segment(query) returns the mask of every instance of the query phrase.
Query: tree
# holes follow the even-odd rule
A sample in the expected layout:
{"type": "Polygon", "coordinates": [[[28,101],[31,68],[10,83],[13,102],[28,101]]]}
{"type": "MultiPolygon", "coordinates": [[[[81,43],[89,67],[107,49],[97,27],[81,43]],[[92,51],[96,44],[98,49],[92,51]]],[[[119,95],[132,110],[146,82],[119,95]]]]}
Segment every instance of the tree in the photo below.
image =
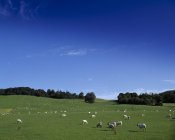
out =
{"type": "Polygon", "coordinates": [[[78,96],[80,100],[81,99],[84,99],[84,93],[82,92],[80,92],[78,96]]]}
{"type": "Polygon", "coordinates": [[[92,92],[90,92],[86,94],[85,98],[85,102],[92,103],[94,103],[96,98],[95,94],[92,92]]]}

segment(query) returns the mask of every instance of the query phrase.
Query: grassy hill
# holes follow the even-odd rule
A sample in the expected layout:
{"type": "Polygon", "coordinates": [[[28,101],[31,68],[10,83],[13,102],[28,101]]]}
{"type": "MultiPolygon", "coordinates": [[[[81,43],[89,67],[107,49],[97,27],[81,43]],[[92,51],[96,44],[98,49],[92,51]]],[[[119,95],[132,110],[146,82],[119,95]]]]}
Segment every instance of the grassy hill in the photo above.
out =
{"type": "Polygon", "coordinates": [[[175,116],[174,109],[175,111],[175,104],[166,104],[160,107],[158,106],[130,105],[116,105],[113,101],[102,100],[98,99],[94,104],[88,104],[81,100],[76,99],[74,100],[63,99],[56,100],[58,99],[45,98],[39,97],[14,95],[12,96],[0,96],[0,140],[67,140],[112,140],[116,139],[121,140],[164,140],[174,140],[175,134],[175,119],[171,119],[166,117],[169,113],[175,116]],[[115,121],[118,120],[122,120],[124,125],[117,127],[117,134],[107,128],[107,122],[115,121]],[[147,123],[147,131],[143,132],[136,127],[136,123],[147,123]],[[103,121],[103,128],[96,128],[96,124],[100,121],[103,121]],[[124,120],[123,117],[124,114],[130,115],[132,119],[128,120],[124,120]],[[16,120],[18,117],[24,122],[20,125],[17,125],[16,120]],[[88,125],[81,125],[81,121],[84,119],[88,120],[88,125]],[[96,118],[91,118],[90,115],[95,113],[93,112],[97,112],[96,118]],[[67,116],[65,117],[61,116],[64,112],[67,116]],[[143,117],[140,115],[142,114],[146,115],[143,117]],[[124,110],[128,110],[125,113],[124,110]],[[91,111],[91,114],[87,113],[91,111]]]}

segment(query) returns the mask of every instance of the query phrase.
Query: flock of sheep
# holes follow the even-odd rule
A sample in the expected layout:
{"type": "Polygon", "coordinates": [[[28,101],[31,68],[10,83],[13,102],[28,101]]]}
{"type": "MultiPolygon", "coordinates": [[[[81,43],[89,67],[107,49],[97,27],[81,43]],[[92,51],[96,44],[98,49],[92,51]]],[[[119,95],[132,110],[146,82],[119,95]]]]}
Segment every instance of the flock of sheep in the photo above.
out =
{"type": "MultiPolygon", "coordinates": [[[[113,121],[106,123],[108,128],[114,131],[115,135],[116,133],[116,129],[118,126],[122,126],[123,122],[121,120],[119,121],[113,121]]],[[[147,125],[144,123],[139,123],[135,125],[140,129],[144,131],[146,131],[147,125]]],[[[16,121],[19,129],[20,127],[21,129],[21,125],[23,122],[19,117],[16,121]]],[[[102,128],[103,126],[103,122],[101,121],[99,121],[96,125],[97,128],[102,128]]],[[[97,112],[94,112],[91,116],[91,112],[88,112],[88,113],[90,116],[90,118],[96,118],[97,114],[97,112]]],[[[131,116],[129,116],[125,114],[124,116],[123,114],[123,119],[126,120],[130,120],[131,118],[131,116]]],[[[67,116],[66,112],[67,113],[66,109],[65,111],[61,111],[61,115],[62,117],[66,117],[67,116]]],[[[85,119],[83,120],[82,120],[81,124],[83,125],[87,125],[88,123],[89,122],[85,119]]],[[[173,116],[172,118],[171,110],[168,111],[170,112],[167,116],[168,118],[175,119],[173,116]]],[[[140,116],[144,117],[146,115],[142,114],[140,116]]],[[[44,114],[46,114],[49,112],[44,112],[44,114]]],[[[57,113],[57,111],[54,111],[54,113],[57,113]]],[[[29,116],[31,113],[32,112],[29,112],[29,116]]],[[[3,114],[1,113],[1,115],[5,115],[3,114]]],[[[126,113],[126,111],[123,112],[126,113]]]]}
{"type": "MultiPolygon", "coordinates": [[[[114,130],[114,131],[116,135],[116,127],[119,126],[120,126],[124,123],[121,121],[111,121],[113,122],[108,122],[107,125],[108,128],[112,130],[114,130]]],[[[138,123],[136,126],[144,131],[146,131],[146,124],[144,123],[138,123]]],[[[96,127],[98,128],[102,128],[103,124],[103,122],[101,121],[97,123],[96,127]]],[[[131,117],[127,115],[123,115],[123,117],[126,121],[126,118],[128,121],[131,117]]],[[[82,120],[82,125],[84,125],[88,124],[88,121],[86,120],[82,120]]],[[[97,116],[95,115],[91,115],[91,118],[95,118],[97,116]]],[[[143,117],[143,114],[142,115],[143,117]]]]}

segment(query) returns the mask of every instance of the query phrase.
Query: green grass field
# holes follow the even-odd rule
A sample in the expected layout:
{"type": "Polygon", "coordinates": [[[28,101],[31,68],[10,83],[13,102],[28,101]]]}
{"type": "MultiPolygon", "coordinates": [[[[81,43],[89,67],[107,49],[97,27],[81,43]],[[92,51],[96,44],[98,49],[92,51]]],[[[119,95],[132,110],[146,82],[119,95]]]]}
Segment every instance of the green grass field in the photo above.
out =
{"type": "Polygon", "coordinates": [[[46,98],[27,96],[21,96],[0,96],[0,140],[175,140],[175,119],[171,119],[166,117],[170,112],[174,118],[175,116],[175,112],[172,112],[175,108],[175,104],[166,104],[160,107],[156,106],[132,105],[116,105],[113,101],[100,100],[96,100],[96,103],[92,104],[88,104],[81,100],[59,100],[46,98]],[[107,122],[115,121],[119,120],[123,121],[123,125],[117,127],[117,131],[116,136],[113,131],[107,128],[107,122]],[[137,122],[142,123],[146,123],[147,127],[146,133],[136,127],[137,122]],[[96,128],[96,124],[100,121],[103,121],[103,128],[96,128]],[[124,114],[132,116],[130,120],[124,120],[123,117],[124,114]],[[88,122],[88,125],[81,125],[81,121],[85,118],[88,122]],[[92,113],[97,112],[96,118],[90,118],[90,114],[88,112],[92,113]],[[19,118],[24,122],[18,126],[16,122],[17,118],[19,118]],[[61,116],[63,110],[66,110],[66,117],[61,116]],[[128,112],[123,112],[126,108],[128,112]],[[143,117],[141,116],[142,112],[145,116],[143,117]]]}

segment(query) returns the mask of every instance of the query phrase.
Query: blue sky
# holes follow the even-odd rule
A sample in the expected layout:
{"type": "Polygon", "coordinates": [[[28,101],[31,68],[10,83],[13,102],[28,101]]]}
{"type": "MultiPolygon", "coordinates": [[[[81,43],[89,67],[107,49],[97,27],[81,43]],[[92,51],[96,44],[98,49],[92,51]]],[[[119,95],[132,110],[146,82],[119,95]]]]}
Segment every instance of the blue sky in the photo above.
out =
{"type": "Polygon", "coordinates": [[[100,98],[111,99],[115,99],[120,92],[160,92],[165,90],[174,89],[175,85],[175,20],[175,2],[168,0],[103,0],[73,0],[29,0],[0,0],[0,62],[1,66],[0,71],[0,88],[27,86],[34,88],[61,90],[66,90],[78,93],[82,91],[85,93],[92,91],[100,98]]]}

